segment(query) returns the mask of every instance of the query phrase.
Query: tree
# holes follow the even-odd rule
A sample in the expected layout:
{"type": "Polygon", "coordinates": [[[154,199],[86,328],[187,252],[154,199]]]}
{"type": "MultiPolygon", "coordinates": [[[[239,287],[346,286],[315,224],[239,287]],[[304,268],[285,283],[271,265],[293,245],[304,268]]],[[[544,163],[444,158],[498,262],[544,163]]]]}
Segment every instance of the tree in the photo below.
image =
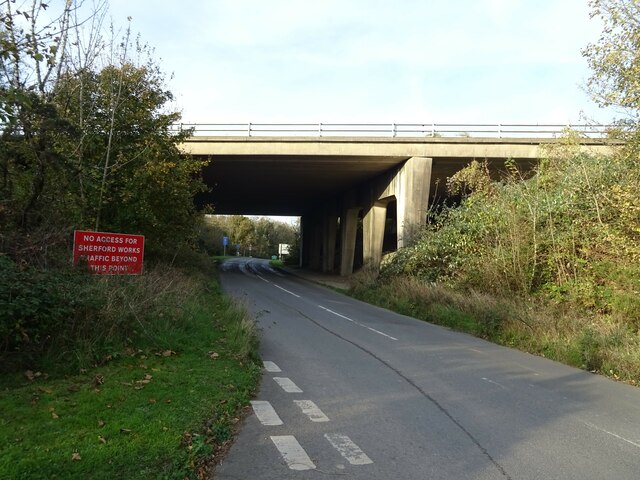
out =
{"type": "Polygon", "coordinates": [[[240,253],[257,257],[268,258],[278,253],[278,243],[293,244],[298,236],[297,228],[286,223],[265,218],[254,218],[242,216],[208,215],[200,232],[200,242],[209,252],[215,255],[223,254],[222,241],[223,236],[227,236],[230,241],[230,247],[226,252],[233,253],[233,245],[240,244],[240,253]]]}
{"type": "Polygon", "coordinates": [[[173,133],[170,126],[180,118],[179,113],[167,111],[166,104],[172,100],[172,94],[164,88],[162,72],[152,64],[137,66],[125,62],[122,66],[108,65],[100,71],[65,77],[59,83],[57,97],[64,115],[82,135],[82,152],[75,143],[65,145],[66,158],[74,158],[75,172],[74,193],[82,202],[81,215],[76,222],[90,228],[118,231],[133,230],[150,237],[151,245],[171,250],[177,239],[184,239],[191,235],[196,214],[192,199],[203,187],[198,174],[203,165],[178,151],[178,144],[184,141],[190,132],[173,133]],[[81,88],[84,92],[82,98],[77,95],[81,88]]]}
{"type": "Polygon", "coordinates": [[[590,0],[591,17],[601,19],[604,26],[603,31],[597,42],[590,44],[581,52],[588,62],[592,72],[587,85],[588,91],[600,106],[608,106],[621,107],[631,118],[634,123],[640,119],[640,41],[640,3],[636,0],[590,0]]]}
{"type": "Polygon", "coordinates": [[[0,188],[0,254],[8,253],[17,260],[32,262],[45,258],[55,245],[67,248],[71,231],[76,228],[142,233],[148,238],[148,252],[175,252],[177,245],[193,238],[199,217],[194,208],[192,197],[204,187],[199,177],[201,164],[180,153],[178,146],[191,132],[174,133],[170,126],[181,119],[179,113],[171,109],[172,93],[165,87],[164,76],[151,57],[149,48],[131,40],[129,27],[121,37],[112,26],[110,40],[104,41],[102,27],[105,1],[98,1],[98,10],[84,19],[78,18],[82,0],[64,0],[60,16],[50,12],[42,15],[49,5],[39,0],[25,0],[16,8],[13,0],[0,1],[0,188]]]}

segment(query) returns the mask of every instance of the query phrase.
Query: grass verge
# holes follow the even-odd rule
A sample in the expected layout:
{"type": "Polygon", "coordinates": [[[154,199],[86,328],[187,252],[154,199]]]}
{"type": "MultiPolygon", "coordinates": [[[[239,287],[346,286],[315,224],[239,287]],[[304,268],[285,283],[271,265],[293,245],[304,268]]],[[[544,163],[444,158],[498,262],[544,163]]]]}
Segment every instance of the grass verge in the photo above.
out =
{"type": "Polygon", "coordinates": [[[0,375],[0,478],[27,479],[205,478],[208,466],[231,439],[231,433],[240,411],[247,404],[258,382],[260,371],[257,361],[257,342],[252,323],[245,314],[222,295],[215,284],[184,302],[181,310],[165,322],[166,347],[129,348],[118,354],[111,355],[99,366],[66,376],[29,371],[19,374],[0,375]]]}
{"type": "Polygon", "coordinates": [[[640,384],[640,333],[632,329],[624,322],[611,317],[595,316],[586,318],[578,312],[561,311],[558,307],[531,300],[500,298],[472,291],[461,292],[435,283],[427,283],[412,277],[394,277],[387,279],[376,279],[374,275],[364,272],[358,276],[354,276],[349,294],[359,299],[396,312],[480,337],[496,343],[538,355],[635,385],[640,384]]]}

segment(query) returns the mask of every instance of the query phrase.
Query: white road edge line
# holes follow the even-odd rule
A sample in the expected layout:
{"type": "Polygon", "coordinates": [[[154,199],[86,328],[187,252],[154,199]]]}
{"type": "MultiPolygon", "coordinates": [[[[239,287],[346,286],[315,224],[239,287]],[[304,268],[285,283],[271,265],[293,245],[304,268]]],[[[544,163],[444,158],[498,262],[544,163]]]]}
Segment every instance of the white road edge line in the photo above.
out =
{"type": "Polygon", "coordinates": [[[274,362],[270,361],[263,361],[263,365],[266,371],[272,373],[277,373],[282,371],[274,362]]]}
{"type": "Polygon", "coordinates": [[[251,401],[252,408],[256,416],[262,425],[268,426],[272,426],[283,425],[282,421],[271,404],[267,401],[251,401]]]}
{"type": "Polygon", "coordinates": [[[309,400],[294,400],[294,402],[297,406],[301,408],[302,412],[309,417],[312,422],[328,422],[329,418],[325,415],[313,401],[309,400]]]}
{"type": "Polygon", "coordinates": [[[298,295],[278,285],[274,283],[272,284],[277,288],[278,288],[283,291],[295,297],[300,298],[301,298],[300,295],[298,295]]]}
{"type": "Polygon", "coordinates": [[[304,393],[290,378],[286,377],[273,377],[273,379],[285,392],[290,393],[304,393]]]}
{"type": "Polygon", "coordinates": [[[640,444],[637,443],[612,432],[606,430],[588,422],[582,422],[589,427],[607,434],[632,445],[638,448],[640,448],[640,444]]]}
{"type": "Polygon", "coordinates": [[[367,329],[373,332],[388,338],[392,340],[397,341],[398,339],[385,333],[368,326],[360,323],[350,318],[339,313],[329,309],[319,304],[318,307],[332,314],[351,322],[359,326],[367,329]]]}
{"type": "Polygon", "coordinates": [[[256,277],[267,283],[271,283],[271,282],[258,274],[256,274],[256,277]]]}
{"type": "Polygon", "coordinates": [[[286,435],[284,436],[270,436],[271,439],[290,469],[299,471],[316,469],[316,467],[294,436],[290,435],[286,435]]]}
{"type": "Polygon", "coordinates": [[[374,462],[353,442],[352,442],[348,436],[340,434],[325,434],[324,436],[339,453],[352,465],[360,465],[371,464],[374,462]]]}

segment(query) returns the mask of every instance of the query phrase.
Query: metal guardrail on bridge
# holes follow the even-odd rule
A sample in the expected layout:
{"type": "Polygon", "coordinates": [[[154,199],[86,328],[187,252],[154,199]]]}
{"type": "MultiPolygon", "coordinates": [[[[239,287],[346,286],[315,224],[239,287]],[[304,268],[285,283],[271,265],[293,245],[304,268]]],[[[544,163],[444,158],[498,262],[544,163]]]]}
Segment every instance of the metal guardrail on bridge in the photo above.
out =
{"type": "Polygon", "coordinates": [[[613,125],[575,124],[475,124],[453,123],[393,123],[389,124],[375,123],[352,124],[348,123],[182,123],[173,125],[174,131],[193,129],[194,136],[214,136],[279,137],[287,136],[306,137],[403,137],[407,138],[426,137],[462,137],[505,138],[554,138],[562,136],[569,129],[585,137],[592,138],[605,138],[613,125]]]}

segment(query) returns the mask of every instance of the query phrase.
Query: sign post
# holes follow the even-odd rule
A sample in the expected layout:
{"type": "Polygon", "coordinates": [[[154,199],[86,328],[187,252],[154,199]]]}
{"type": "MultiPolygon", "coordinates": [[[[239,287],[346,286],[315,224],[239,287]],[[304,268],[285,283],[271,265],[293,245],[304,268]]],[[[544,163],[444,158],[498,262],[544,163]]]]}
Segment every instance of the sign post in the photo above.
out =
{"type": "Polygon", "coordinates": [[[226,248],[229,242],[229,240],[228,236],[223,236],[223,256],[226,256],[226,248]]]}
{"type": "Polygon", "coordinates": [[[82,231],[74,231],[73,264],[76,265],[80,262],[85,262],[91,272],[98,274],[106,274],[110,275],[117,274],[141,274],[143,267],[144,245],[144,236],[104,232],[82,231]]]}

